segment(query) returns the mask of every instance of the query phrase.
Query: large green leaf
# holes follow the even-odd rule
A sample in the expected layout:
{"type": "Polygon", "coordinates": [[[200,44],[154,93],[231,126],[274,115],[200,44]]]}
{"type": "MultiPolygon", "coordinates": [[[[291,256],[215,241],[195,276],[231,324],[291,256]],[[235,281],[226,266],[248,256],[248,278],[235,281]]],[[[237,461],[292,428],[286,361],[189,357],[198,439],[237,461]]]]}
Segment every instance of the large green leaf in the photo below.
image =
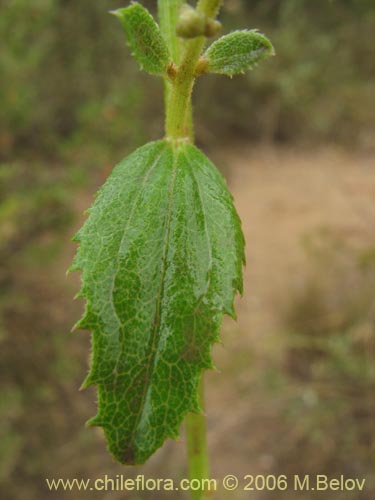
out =
{"type": "Polygon", "coordinates": [[[127,464],[142,464],[168,437],[176,438],[183,418],[187,412],[200,412],[197,391],[202,371],[212,367],[210,352],[212,343],[218,340],[218,334],[223,314],[234,315],[233,300],[236,292],[242,290],[242,266],[244,259],[244,242],[239,219],[223,178],[211,162],[195,147],[186,143],[178,146],[164,140],[143,146],[116,166],[106,183],[100,190],[86,223],[75,237],[80,244],[72,269],[82,269],[82,287],[80,295],[86,298],[86,310],[83,318],[76,326],[92,331],[93,351],[91,369],[83,385],[97,385],[99,398],[98,414],[88,423],[103,427],[110,450],[118,461],[127,464]]]}

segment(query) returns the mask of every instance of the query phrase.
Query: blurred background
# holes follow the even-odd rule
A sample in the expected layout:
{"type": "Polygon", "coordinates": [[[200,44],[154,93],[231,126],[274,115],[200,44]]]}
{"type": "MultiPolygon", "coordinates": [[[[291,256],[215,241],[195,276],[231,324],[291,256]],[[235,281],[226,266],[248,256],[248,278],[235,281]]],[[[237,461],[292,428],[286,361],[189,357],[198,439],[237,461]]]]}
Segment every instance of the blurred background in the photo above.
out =
{"type": "MultiPolygon", "coordinates": [[[[225,320],[222,333],[223,344],[214,348],[215,363],[220,371],[207,374],[207,409],[212,476],[220,478],[227,474],[323,474],[367,479],[365,491],[324,493],[286,491],[252,493],[252,499],[373,499],[375,494],[374,452],[375,384],[374,351],[375,315],[375,5],[373,0],[225,0],[221,17],[225,31],[252,26],[269,35],[278,54],[255,71],[233,79],[206,75],[198,83],[194,97],[197,141],[226,176],[243,222],[247,245],[244,297],[237,301],[238,322],[225,320]]],[[[144,474],[148,477],[186,477],[184,441],[167,443],[145,466],[132,469],[115,464],[106,451],[101,431],[84,428],[85,421],[95,413],[96,399],[94,390],[77,391],[88,369],[89,333],[69,331],[82,312],[83,303],[72,299],[79,287],[79,275],[64,276],[76,248],[70,239],[84,219],[82,212],[92,203],[92,196],[118,161],[141,144],[163,135],[162,82],[139,72],[126,46],[120,24],[106,11],[125,5],[117,0],[0,0],[0,332],[0,497],[5,499],[90,498],[94,493],[48,492],[44,479],[144,474]]],[[[172,498],[167,493],[126,494],[122,492],[100,492],[99,498],[172,498]]],[[[219,492],[217,498],[247,499],[245,494],[219,492]]],[[[155,12],[155,0],[142,2],[155,12]]]]}

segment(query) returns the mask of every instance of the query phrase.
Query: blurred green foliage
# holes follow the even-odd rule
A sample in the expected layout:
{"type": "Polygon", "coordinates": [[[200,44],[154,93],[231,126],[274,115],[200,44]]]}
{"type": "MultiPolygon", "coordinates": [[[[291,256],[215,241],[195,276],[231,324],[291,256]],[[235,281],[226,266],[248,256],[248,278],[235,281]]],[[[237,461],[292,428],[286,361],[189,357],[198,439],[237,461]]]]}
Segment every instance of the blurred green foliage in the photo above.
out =
{"type": "Polygon", "coordinates": [[[226,30],[249,26],[258,28],[269,36],[276,50],[276,57],[270,60],[257,70],[235,80],[237,87],[233,92],[233,83],[216,77],[210,77],[201,83],[201,98],[196,100],[200,109],[198,125],[203,123],[213,134],[239,136],[243,139],[253,138],[271,141],[292,141],[301,140],[312,143],[319,141],[340,141],[352,146],[372,146],[375,130],[375,47],[372,41],[375,30],[375,3],[371,0],[266,0],[238,1],[234,0],[226,2],[228,8],[223,21],[226,30]]]}
{"type": "Polygon", "coordinates": [[[141,135],[138,116],[139,104],[142,99],[142,88],[134,75],[136,68],[130,62],[124,43],[123,34],[107,11],[116,4],[104,0],[93,3],[87,0],[76,2],[69,0],[37,0],[31,3],[24,0],[3,1],[0,23],[0,32],[3,42],[0,52],[0,65],[2,77],[0,100],[2,115],[0,130],[1,158],[6,159],[14,155],[18,157],[26,155],[46,156],[51,159],[64,158],[67,151],[71,155],[78,149],[90,149],[89,162],[98,155],[98,146],[106,151],[137,141],[137,136],[141,135]]]}
{"type": "MultiPolygon", "coordinates": [[[[1,0],[0,34],[3,41],[0,51],[1,84],[0,101],[2,116],[0,127],[0,157],[4,159],[29,153],[59,157],[78,149],[85,151],[88,161],[100,154],[105,157],[109,152],[123,151],[141,143],[144,136],[159,137],[162,133],[162,96],[160,82],[139,72],[126,47],[122,30],[106,12],[119,6],[118,1],[60,0],[1,0]]],[[[265,0],[240,1],[226,0],[222,15],[225,32],[238,27],[258,27],[270,36],[278,56],[264,64],[260,70],[229,82],[225,77],[207,76],[198,83],[197,101],[198,134],[204,142],[210,135],[275,140],[339,140],[367,146],[375,131],[375,47],[372,40],[375,27],[375,6],[373,0],[265,0]]],[[[155,11],[155,2],[148,0],[144,4],[155,11]]]]}
{"type": "MultiPolygon", "coordinates": [[[[373,247],[356,249],[347,244],[344,240],[331,232],[323,231],[308,242],[307,248],[312,264],[311,274],[304,288],[296,297],[292,296],[284,317],[285,333],[284,381],[286,421],[294,428],[291,445],[286,454],[296,472],[314,468],[325,474],[337,475],[344,474],[353,477],[367,477],[367,495],[375,486],[372,445],[374,427],[375,401],[373,396],[375,384],[375,369],[373,351],[373,342],[375,335],[375,259],[373,247]],[[302,463],[298,455],[303,447],[305,458],[302,463]],[[318,448],[319,454],[313,452],[318,448]]],[[[334,498],[347,498],[344,492],[334,498]]]]}

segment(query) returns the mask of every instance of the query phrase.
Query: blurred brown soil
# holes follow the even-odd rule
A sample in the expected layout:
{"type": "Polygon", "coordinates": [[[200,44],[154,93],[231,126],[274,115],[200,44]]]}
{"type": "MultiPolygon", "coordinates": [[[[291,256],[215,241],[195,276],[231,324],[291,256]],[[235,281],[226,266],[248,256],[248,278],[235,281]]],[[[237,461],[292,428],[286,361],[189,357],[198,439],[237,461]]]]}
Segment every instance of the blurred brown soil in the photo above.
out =
{"type": "Polygon", "coordinates": [[[303,292],[312,263],[306,248],[310,239],[320,233],[332,234],[354,251],[375,246],[375,161],[372,155],[351,154],[335,148],[329,148],[306,151],[302,150],[241,147],[237,150],[228,150],[217,155],[217,164],[224,164],[229,173],[227,177],[240,215],[247,244],[244,296],[237,300],[237,323],[225,319],[222,337],[224,347],[216,346],[214,350],[215,362],[221,373],[210,373],[207,377],[207,410],[210,431],[209,435],[214,471],[219,478],[226,474],[273,473],[275,461],[272,451],[283,446],[290,436],[278,434],[276,426],[280,402],[276,400],[265,405],[264,396],[257,395],[257,377],[261,376],[264,367],[274,363],[277,371],[280,341],[278,337],[281,327],[281,313],[294,297],[303,292]]]}

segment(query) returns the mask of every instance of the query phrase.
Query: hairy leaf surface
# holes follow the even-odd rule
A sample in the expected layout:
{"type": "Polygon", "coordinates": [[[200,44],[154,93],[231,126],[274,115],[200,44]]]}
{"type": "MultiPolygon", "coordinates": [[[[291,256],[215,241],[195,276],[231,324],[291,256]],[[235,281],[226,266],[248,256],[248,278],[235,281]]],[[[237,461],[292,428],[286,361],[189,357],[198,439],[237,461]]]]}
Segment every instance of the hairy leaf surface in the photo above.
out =
{"type": "Polygon", "coordinates": [[[224,74],[230,76],[252,69],[261,61],[274,54],[274,50],[270,41],[263,35],[254,30],[244,30],[240,31],[235,31],[218,39],[208,48],[203,57],[207,64],[206,72],[224,74]]]}
{"type": "Polygon", "coordinates": [[[134,56],[140,65],[142,69],[152,74],[162,75],[166,72],[171,59],[168,48],[157,24],[151,14],[143,6],[138,3],[134,3],[128,7],[118,9],[111,12],[118,17],[125,31],[128,42],[134,56]]]}
{"type": "Polygon", "coordinates": [[[237,291],[242,291],[242,267],[244,260],[244,242],[239,219],[223,178],[211,162],[195,147],[187,143],[176,146],[167,141],[157,141],[143,146],[115,167],[108,180],[100,190],[86,222],[75,238],[80,244],[72,269],[82,269],[82,288],[80,293],[86,300],[86,312],[77,327],[91,330],[93,347],[91,369],[83,385],[98,385],[98,413],[88,423],[103,427],[110,451],[121,464],[142,464],[169,437],[176,438],[183,418],[187,412],[200,412],[197,391],[202,371],[212,367],[210,352],[212,343],[218,340],[218,334],[223,314],[234,316],[233,300],[237,291]]]}

